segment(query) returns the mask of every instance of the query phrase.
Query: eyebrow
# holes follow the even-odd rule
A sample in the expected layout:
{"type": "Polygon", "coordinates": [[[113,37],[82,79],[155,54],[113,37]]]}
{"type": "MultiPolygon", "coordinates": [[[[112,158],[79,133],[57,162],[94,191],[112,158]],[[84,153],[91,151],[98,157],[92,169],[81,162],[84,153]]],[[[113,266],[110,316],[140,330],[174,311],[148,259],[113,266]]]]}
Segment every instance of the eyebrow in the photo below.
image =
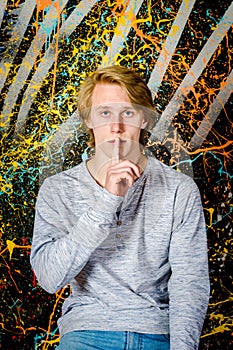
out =
{"type": "Polygon", "coordinates": [[[111,109],[111,106],[105,105],[97,105],[99,106],[94,106],[93,108],[98,111],[98,110],[107,109],[111,109]]]}
{"type": "MultiPolygon", "coordinates": [[[[115,108],[111,105],[97,105],[99,106],[94,106],[93,109],[95,109],[97,111],[105,109],[113,109],[115,108]]],[[[119,106],[123,109],[136,109],[132,106],[134,105],[128,104],[130,105],[121,105],[119,106]]],[[[114,102],[113,104],[115,104],[114,102]]]]}

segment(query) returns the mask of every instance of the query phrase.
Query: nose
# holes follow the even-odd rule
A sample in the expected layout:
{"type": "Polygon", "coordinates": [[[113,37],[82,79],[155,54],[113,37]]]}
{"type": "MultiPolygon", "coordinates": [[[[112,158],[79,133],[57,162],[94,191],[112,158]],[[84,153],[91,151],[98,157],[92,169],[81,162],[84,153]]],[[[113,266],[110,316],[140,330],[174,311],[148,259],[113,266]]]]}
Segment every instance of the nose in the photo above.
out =
{"type": "Polygon", "coordinates": [[[121,116],[117,114],[118,115],[115,115],[111,122],[110,129],[111,127],[111,131],[112,133],[116,133],[118,134],[123,132],[124,130],[124,124],[121,116]]]}

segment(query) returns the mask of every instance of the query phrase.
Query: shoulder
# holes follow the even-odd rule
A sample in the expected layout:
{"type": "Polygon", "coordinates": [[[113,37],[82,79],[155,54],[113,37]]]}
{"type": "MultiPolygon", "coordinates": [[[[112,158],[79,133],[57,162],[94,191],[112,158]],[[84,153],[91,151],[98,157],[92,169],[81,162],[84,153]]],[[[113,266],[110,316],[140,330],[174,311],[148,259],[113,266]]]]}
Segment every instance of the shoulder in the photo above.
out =
{"type": "Polygon", "coordinates": [[[74,186],[78,187],[79,179],[83,177],[84,169],[84,164],[83,162],[78,165],[74,167],[55,174],[47,177],[43,182],[40,188],[40,192],[44,192],[49,190],[53,190],[66,187],[74,186]]]}
{"type": "Polygon", "coordinates": [[[151,177],[155,179],[154,181],[158,182],[158,180],[163,183],[167,191],[174,194],[174,195],[180,192],[184,194],[186,193],[187,194],[194,191],[195,192],[199,192],[199,190],[195,182],[190,176],[180,172],[156,159],[157,158],[150,157],[150,171],[151,177]]]}
{"type": "Polygon", "coordinates": [[[151,166],[151,169],[155,175],[161,173],[166,177],[168,181],[171,181],[177,183],[184,183],[182,182],[189,183],[194,183],[194,181],[190,176],[178,171],[170,166],[169,166],[164,163],[153,157],[149,157],[150,162],[151,166]]]}
{"type": "Polygon", "coordinates": [[[176,170],[165,164],[161,162],[156,159],[152,159],[152,166],[151,168],[155,178],[160,177],[159,183],[163,182],[163,192],[166,199],[167,206],[172,205],[174,212],[178,217],[182,217],[185,212],[188,213],[195,209],[197,213],[202,211],[202,201],[200,192],[198,187],[195,181],[189,176],[176,170]]]}

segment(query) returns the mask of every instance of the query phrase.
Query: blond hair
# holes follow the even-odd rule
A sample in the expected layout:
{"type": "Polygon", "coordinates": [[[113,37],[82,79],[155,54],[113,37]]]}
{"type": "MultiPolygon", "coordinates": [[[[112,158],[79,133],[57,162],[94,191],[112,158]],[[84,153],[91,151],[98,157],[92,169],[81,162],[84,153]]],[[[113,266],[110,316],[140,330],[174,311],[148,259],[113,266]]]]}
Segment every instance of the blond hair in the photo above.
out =
{"type": "MultiPolygon", "coordinates": [[[[124,67],[115,65],[110,67],[102,68],[97,70],[86,79],[79,92],[78,99],[78,105],[79,115],[89,134],[89,146],[94,148],[94,137],[92,129],[89,129],[86,124],[90,117],[90,112],[92,105],[92,96],[95,86],[99,83],[105,83],[118,84],[126,91],[131,103],[136,105],[143,111],[145,120],[147,121],[147,129],[149,130],[155,125],[156,113],[153,105],[153,101],[151,92],[141,76],[134,71],[124,67]]],[[[140,143],[145,144],[145,139],[149,132],[143,129],[142,128],[140,136],[140,143]]]]}

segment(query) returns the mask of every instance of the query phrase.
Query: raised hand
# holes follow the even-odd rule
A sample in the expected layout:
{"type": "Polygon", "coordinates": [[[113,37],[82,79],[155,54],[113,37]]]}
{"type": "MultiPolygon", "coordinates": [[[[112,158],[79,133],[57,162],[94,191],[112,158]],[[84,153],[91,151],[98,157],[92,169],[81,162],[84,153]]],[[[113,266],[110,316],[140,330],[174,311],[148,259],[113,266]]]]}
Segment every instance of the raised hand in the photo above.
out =
{"type": "Polygon", "coordinates": [[[128,190],[133,184],[136,179],[140,177],[140,171],[139,166],[135,164],[129,160],[121,160],[119,156],[119,145],[120,139],[116,138],[113,149],[111,165],[108,167],[106,175],[105,185],[105,189],[109,192],[115,195],[120,196],[125,196],[128,190]]]}

